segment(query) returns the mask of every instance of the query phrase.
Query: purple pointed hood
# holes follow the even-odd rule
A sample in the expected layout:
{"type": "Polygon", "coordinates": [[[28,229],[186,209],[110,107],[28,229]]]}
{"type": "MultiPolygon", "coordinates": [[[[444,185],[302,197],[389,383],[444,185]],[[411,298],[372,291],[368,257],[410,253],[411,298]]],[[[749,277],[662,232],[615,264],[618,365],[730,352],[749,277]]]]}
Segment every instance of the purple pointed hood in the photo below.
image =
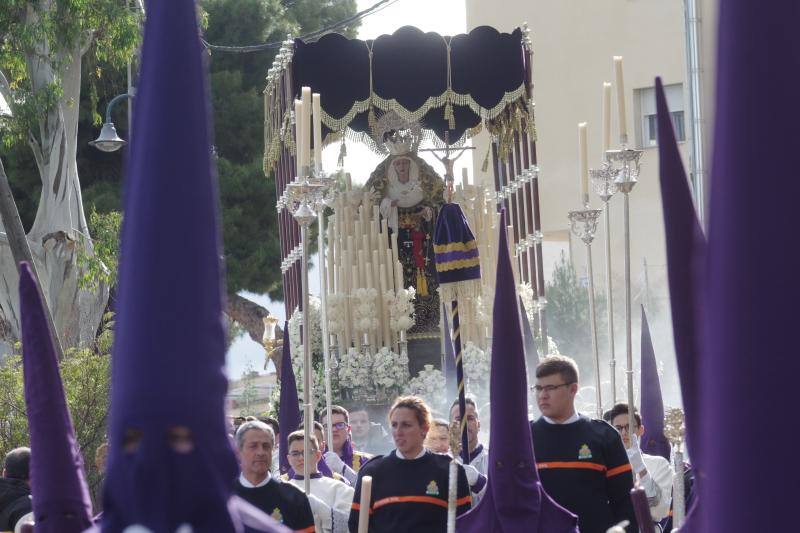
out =
{"type": "Polygon", "coordinates": [[[29,263],[21,263],[19,290],[20,296],[25,397],[29,428],[31,453],[30,474],[34,515],[37,533],[79,533],[90,527],[92,508],[81,455],[79,451],[72,422],[66,401],[54,344],[45,316],[44,303],[29,263]]]}
{"type": "Polygon", "coordinates": [[[281,473],[287,473],[290,469],[287,456],[288,450],[288,435],[296,430],[301,422],[301,416],[296,381],[291,359],[291,352],[288,328],[288,322],[285,322],[283,332],[283,344],[281,364],[281,383],[278,422],[280,428],[279,443],[279,464],[281,473]]]}
{"type": "Polygon", "coordinates": [[[540,483],[531,439],[523,437],[531,432],[527,414],[527,384],[524,346],[517,294],[505,232],[505,211],[501,216],[493,321],[493,335],[490,388],[492,431],[490,435],[488,478],[484,496],[477,507],[457,519],[458,532],[492,533],[540,532],[544,533],[577,532],[577,518],[550,499],[540,483]]]}
{"type": "Polygon", "coordinates": [[[652,455],[659,455],[670,461],[670,444],[664,433],[664,410],[656,360],[649,326],[643,305],[641,311],[641,408],[640,412],[645,432],[642,436],[641,445],[642,452],[652,455]]]}
{"type": "Polygon", "coordinates": [[[204,49],[200,41],[194,0],[148,1],[142,53],[141,77],[137,95],[132,142],[126,172],[116,337],[113,351],[109,465],[104,494],[103,531],[118,532],[135,523],[160,532],[173,532],[180,524],[191,524],[195,533],[239,531],[241,525],[230,514],[228,505],[239,468],[227,433],[224,409],[227,381],[224,371],[226,346],[223,319],[223,277],[216,174],[211,156],[211,134],[204,49]]]}
{"type": "Polygon", "coordinates": [[[754,428],[782,428],[794,418],[785,409],[792,401],[800,369],[798,350],[797,304],[800,299],[800,254],[796,253],[797,233],[794,221],[800,195],[797,166],[800,137],[800,99],[798,95],[800,48],[797,26],[800,16],[800,2],[780,0],[765,4],[743,0],[727,0],[719,3],[717,92],[706,273],[704,283],[706,302],[701,379],[703,396],[700,492],[705,532],[797,531],[796,491],[786,484],[800,473],[781,431],[773,431],[766,437],[754,428]],[[745,421],[756,427],[743,431],[745,421]],[[774,468],[765,467],[763,460],[773,463],[774,468]]]}
{"type": "MultiPolygon", "coordinates": [[[[686,446],[696,473],[696,495],[702,482],[702,446],[704,441],[701,431],[701,353],[700,348],[704,297],[702,288],[705,266],[706,240],[696,214],[688,181],[677,145],[661,80],[656,78],[656,89],[658,120],[659,170],[665,229],[667,264],[674,343],[685,417],[686,446]]],[[[694,511],[689,514],[683,528],[688,533],[704,530],[699,525],[699,506],[696,498],[694,511]]]]}

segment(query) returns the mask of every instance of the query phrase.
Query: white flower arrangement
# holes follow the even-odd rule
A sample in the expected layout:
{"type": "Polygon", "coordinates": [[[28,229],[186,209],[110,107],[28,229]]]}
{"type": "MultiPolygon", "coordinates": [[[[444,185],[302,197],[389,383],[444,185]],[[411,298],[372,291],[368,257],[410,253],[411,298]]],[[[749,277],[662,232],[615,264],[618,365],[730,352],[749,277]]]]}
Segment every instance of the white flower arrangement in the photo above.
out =
{"type": "Polygon", "coordinates": [[[518,287],[519,294],[528,320],[530,324],[533,324],[536,316],[536,295],[535,295],[531,284],[527,282],[523,282],[518,287]]]}
{"type": "Polygon", "coordinates": [[[358,288],[353,293],[353,297],[355,301],[353,306],[354,324],[354,328],[360,332],[367,332],[378,328],[377,311],[377,301],[378,293],[377,289],[371,288],[358,288]]]}
{"type": "Polygon", "coordinates": [[[394,389],[399,393],[407,383],[409,377],[408,368],[408,357],[404,354],[398,354],[390,350],[390,348],[383,346],[373,357],[372,371],[371,378],[375,386],[376,390],[383,389],[383,390],[394,389]]]}
{"type": "Polygon", "coordinates": [[[476,309],[476,318],[479,325],[485,328],[491,328],[493,323],[492,308],[494,297],[494,290],[490,288],[484,288],[484,294],[475,299],[476,309]]]}
{"type": "Polygon", "coordinates": [[[445,410],[447,401],[446,388],[446,380],[444,374],[439,370],[433,368],[433,365],[425,365],[424,369],[419,372],[418,375],[410,380],[406,388],[406,393],[423,398],[429,405],[438,410],[445,410]]]}
{"type": "MultiPolygon", "coordinates": [[[[322,354],[321,305],[319,298],[313,297],[309,297],[309,314],[311,350],[312,354],[322,354]]],[[[302,363],[303,353],[303,345],[301,336],[302,314],[297,308],[292,315],[288,323],[290,346],[293,364],[297,365],[298,361],[302,363]]]]}
{"type": "Polygon", "coordinates": [[[326,301],[327,307],[328,330],[330,334],[341,335],[346,329],[347,325],[345,319],[345,311],[347,300],[346,294],[336,293],[334,294],[329,294],[326,301]]]}
{"type": "Polygon", "coordinates": [[[468,341],[463,350],[463,364],[466,381],[467,391],[472,394],[478,395],[482,395],[488,392],[489,380],[491,364],[491,346],[485,351],[476,345],[472,341],[468,341]]]}
{"type": "Polygon", "coordinates": [[[384,294],[384,300],[389,307],[390,319],[390,327],[393,332],[406,331],[414,325],[414,300],[416,293],[414,286],[409,288],[398,290],[396,294],[392,291],[387,290],[384,294]]]}
{"type": "Polygon", "coordinates": [[[351,389],[366,388],[370,386],[372,381],[371,374],[371,359],[360,351],[353,347],[350,347],[345,355],[340,358],[337,371],[339,386],[344,389],[351,389]]]}

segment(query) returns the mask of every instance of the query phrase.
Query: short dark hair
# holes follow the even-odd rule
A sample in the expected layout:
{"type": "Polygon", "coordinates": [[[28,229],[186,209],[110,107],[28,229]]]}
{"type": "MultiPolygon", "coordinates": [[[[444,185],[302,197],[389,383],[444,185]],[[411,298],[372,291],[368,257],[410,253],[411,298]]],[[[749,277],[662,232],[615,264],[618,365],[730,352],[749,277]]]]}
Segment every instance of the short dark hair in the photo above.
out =
{"type": "Polygon", "coordinates": [[[266,416],[268,417],[260,417],[258,418],[260,421],[265,423],[271,427],[276,435],[279,434],[280,430],[278,421],[275,418],[266,416]]]}
{"type": "MultiPolygon", "coordinates": [[[[479,417],[479,412],[478,407],[475,401],[472,397],[468,396],[465,399],[465,405],[472,405],[475,411],[476,417],[479,417]]],[[[449,408],[448,414],[452,413],[453,408],[459,405],[459,401],[457,398],[451,405],[450,410],[449,408]]]]}
{"type": "Polygon", "coordinates": [[[20,447],[14,449],[7,453],[4,459],[3,467],[5,471],[5,477],[29,481],[29,473],[31,450],[27,447],[20,447]]]}
{"type": "Polygon", "coordinates": [[[579,379],[579,372],[577,364],[572,358],[561,355],[550,355],[542,360],[536,367],[536,378],[541,378],[556,374],[560,374],[563,379],[568,383],[578,383],[579,379]]]}
{"type": "MultiPolygon", "coordinates": [[[[287,439],[287,448],[291,446],[293,442],[298,441],[304,441],[305,437],[305,434],[303,430],[299,430],[294,432],[290,433],[287,439]]],[[[310,433],[309,442],[312,447],[313,451],[319,451],[320,447],[319,443],[315,435],[311,434],[310,433]]]]}
{"type": "MultiPolygon", "coordinates": [[[[344,416],[345,422],[349,424],[349,414],[348,410],[343,407],[339,405],[331,405],[331,417],[334,414],[340,414],[344,416]]],[[[327,411],[323,411],[320,415],[320,420],[327,415],[327,411]]]]}
{"type": "MultiPolygon", "coordinates": [[[[612,423],[613,419],[620,415],[626,414],[625,415],[629,414],[629,409],[627,403],[618,403],[609,410],[604,413],[603,418],[606,422],[612,423]]],[[[641,427],[641,418],[637,410],[634,407],[634,417],[636,421],[637,426],[641,427]]]]}
{"type": "MultiPolygon", "coordinates": [[[[322,423],[314,420],[312,426],[314,430],[318,430],[324,434],[324,427],[322,423]]],[[[301,421],[301,423],[298,427],[298,431],[304,429],[304,425],[301,421]]]]}

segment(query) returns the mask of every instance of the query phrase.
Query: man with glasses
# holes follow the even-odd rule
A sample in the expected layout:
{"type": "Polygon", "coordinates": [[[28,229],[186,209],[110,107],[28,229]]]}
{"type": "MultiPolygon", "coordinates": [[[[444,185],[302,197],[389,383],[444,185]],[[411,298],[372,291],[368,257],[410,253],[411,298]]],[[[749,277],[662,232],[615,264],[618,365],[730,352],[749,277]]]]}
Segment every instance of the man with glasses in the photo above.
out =
{"type": "Polygon", "coordinates": [[[601,420],[594,420],[577,413],[574,406],[579,380],[578,369],[574,360],[568,357],[555,355],[546,358],[537,366],[535,390],[541,417],[531,424],[534,450],[541,482],[547,493],[560,505],[578,516],[578,523],[581,533],[605,533],[607,529],[624,520],[629,520],[628,532],[638,531],[630,495],[633,484],[632,468],[619,435],[609,424],[601,420]]]}
{"type": "MultiPolygon", "coordinates": [[[[342,531],[347,531],[351,504],[353,500],[354,489],[348,485],[332,478],[323,476],[318,470],[317,465],[322,455],[317,438],[311,435],[310,440],[309,474],[310,478],[310,499],[314,516],[315,525],[318,532],[328,533],[342,531]]],[[[295,475],[288,481],[302,490],[304,490],[304,431],[295,431],[288,436],[288,460],[295,475]]]]}
{"type": "MultiPolygon", "coordinates": [[[[358,471],[373,456],[353,450],[351,435],[351,427],[349,423],[349,412],[343,407],[334,404],[331,408],[332,436],[332,442],[327,444],[329,449],[323,456],[325,462],[332,471],[340,474],[352,484],[354,485],[358,477],[358,471]]],[[[324,413],[320,420],[327,429],[326,417],[324,413]]]]}
{"type": "Polygon", "coordinates": [[[658,523],[667,516],[670,508],[674,472],[669,462],[664,457],[645,454],[640,450],[639,441],[645,430],[638,412],[634,411],[637,428],[635,437],[630,435],[629,412],[628,405],[620,402],[604,414],[603,418],[617,430],[621,437],[634,472],[638,476],[640,485],[645,491],[653,520],[658,523]]]}

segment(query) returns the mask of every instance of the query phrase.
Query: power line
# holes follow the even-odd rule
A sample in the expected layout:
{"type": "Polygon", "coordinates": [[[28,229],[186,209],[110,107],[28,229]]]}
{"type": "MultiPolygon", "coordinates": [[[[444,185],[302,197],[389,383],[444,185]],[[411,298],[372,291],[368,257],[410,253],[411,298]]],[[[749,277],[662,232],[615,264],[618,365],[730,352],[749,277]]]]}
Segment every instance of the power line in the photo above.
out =
{"type": "MultiPolygon", "coordinates": [[[[371,6],[347,18],[319,30],[300,36],[300,39],[306,41],[320,37],[325,34],[342,28],[356,21],[378,12],[400,0],[380,0],[371,6]]],[[[273,49],[279,49],[282,45],[284,41],[278,41],[254,45],[238,46],[215,45],[210,43],[204,39],[201,40],[207,49],[218,52],[239,53],[250,53],[273,49]]]]}

